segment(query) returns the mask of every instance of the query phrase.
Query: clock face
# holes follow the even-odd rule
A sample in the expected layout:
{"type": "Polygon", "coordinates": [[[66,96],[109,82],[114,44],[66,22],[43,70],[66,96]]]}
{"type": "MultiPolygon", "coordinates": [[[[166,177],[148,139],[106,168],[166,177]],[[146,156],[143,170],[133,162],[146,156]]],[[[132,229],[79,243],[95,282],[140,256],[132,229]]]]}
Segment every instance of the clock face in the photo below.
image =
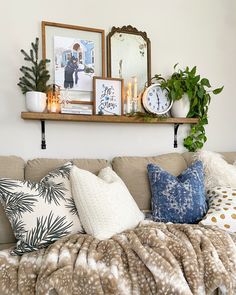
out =
{"type": "Polygon", "coordinates": [[[168,98],[168,91],[164,89],[161,88],[159,84],[154,84],[149,87],[148,87],[144,93],[143,98],[143,103],[146,110],[152,113],[157,114],[164,114],[168,112],[172,105],[172,101],[168,98]]]}

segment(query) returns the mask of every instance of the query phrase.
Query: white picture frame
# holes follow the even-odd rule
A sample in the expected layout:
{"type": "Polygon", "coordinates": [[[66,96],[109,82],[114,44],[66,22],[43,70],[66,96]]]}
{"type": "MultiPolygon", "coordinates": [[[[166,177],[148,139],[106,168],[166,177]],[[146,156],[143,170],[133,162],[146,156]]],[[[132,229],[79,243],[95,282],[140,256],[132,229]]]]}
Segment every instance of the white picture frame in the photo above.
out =
{"type": "Polygon", "coordinates": [[[93,80],[94,103],[94,114],[97,115],[123,115],[124,95],[124,80],[122,79],[116,78],[112,78],[94,77],[93,80]]]}

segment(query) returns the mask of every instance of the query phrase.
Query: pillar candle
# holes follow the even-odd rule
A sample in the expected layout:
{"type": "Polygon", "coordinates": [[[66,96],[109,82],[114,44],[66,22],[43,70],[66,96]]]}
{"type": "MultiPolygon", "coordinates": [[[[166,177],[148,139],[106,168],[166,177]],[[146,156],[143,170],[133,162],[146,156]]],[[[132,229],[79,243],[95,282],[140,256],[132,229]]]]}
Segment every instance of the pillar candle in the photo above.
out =
{"type": "Polygon", "coordinates": [[[130,98],[132,98],[132,84],[130,81],[128,84],[128,89],[130,98]]]}
{"type": "Polygon", "coordinates": [[[137,98],[138,94],[137,96],[137,77],[134,77],[134,96],[132,97],[137,98]]]}
{"type": "Polygon", "coordinates": [[[131,112],[131,99],[129,90],[127,90],[126,101],[126,112],[127,114],[131,112]]]}

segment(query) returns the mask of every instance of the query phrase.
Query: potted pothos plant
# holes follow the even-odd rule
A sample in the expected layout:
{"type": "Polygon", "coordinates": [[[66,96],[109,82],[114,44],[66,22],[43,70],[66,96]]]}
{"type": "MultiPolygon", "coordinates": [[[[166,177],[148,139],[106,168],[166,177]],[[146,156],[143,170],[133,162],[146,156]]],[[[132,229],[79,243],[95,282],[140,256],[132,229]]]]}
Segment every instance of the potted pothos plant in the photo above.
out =
{"type": "MultiPolygon", "coordinates": [[[[170,99],[172,99],[174,103],[179,101],[184,109],[183,100],[187,101],[189,104],[189,108],[186,114],[187,117],[191,118],[195,117],[199,119],[198,123],[191,126],[190,134],[184,139],[184,146],[190,151],[194,152],[202,148],[207,139],[205,132],[205,125],[208,124],[208,108],[211,101],[211,94],[218,95],[223,89],[223,87],[212,90],[210,82],[207,78],[202,78],[198,73],[195,65],[191,70],[188,66],[184,69],[176,69],[178,64],[174,65],[174,72],[169,79],[165,79],[161,78],[160,82],[162,88],[166,88],[169,92],[168,94],[170,99]]],[[[160,75],[156,75],[157,79],[160,79],[160,75]]]]}
{"type": "Polygon", "coordinates": [[[36,38],[35,42],[32,42],[30,51],[28,54],[25,50],[21,49],[21,52],[24,56],[24,60],[28,62],[30,66],[23,66],[19,69],[23,75],[19,78],[19,82],[17,85],[20,87],[23,94],[26,94],[26,107],[28,111],[37,112],[43,112],[46,107],[46,99],[47,101],[46,93],[50,87],[47,83],[50,77],[49,71],[47,69],[47,64],[51,61],[47,59],[39,59],[39,38],[36,38]]]}

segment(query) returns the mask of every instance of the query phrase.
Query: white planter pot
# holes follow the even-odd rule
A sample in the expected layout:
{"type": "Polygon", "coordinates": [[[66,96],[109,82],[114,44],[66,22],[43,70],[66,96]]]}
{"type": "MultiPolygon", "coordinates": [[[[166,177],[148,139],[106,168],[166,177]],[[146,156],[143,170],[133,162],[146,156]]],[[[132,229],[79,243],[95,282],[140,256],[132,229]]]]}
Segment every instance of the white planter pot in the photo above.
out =
{"type": "Polygon", "coordinates": [[[26,93],[26,109],[31,112],[44,112],[46,108],[46,102],[47,98],[45,93],[34,91],[30,91],[26,93]]]}
{"type": "Polygon", "coordinates": [[[186,117],[190,109],[190,102],[188,97],[187,94],[184,94],[182,98],[179,100],[174,101],[171,109],[171,113],[172,117],[177,117],[175,118],[182,117],[186,117]]]}

